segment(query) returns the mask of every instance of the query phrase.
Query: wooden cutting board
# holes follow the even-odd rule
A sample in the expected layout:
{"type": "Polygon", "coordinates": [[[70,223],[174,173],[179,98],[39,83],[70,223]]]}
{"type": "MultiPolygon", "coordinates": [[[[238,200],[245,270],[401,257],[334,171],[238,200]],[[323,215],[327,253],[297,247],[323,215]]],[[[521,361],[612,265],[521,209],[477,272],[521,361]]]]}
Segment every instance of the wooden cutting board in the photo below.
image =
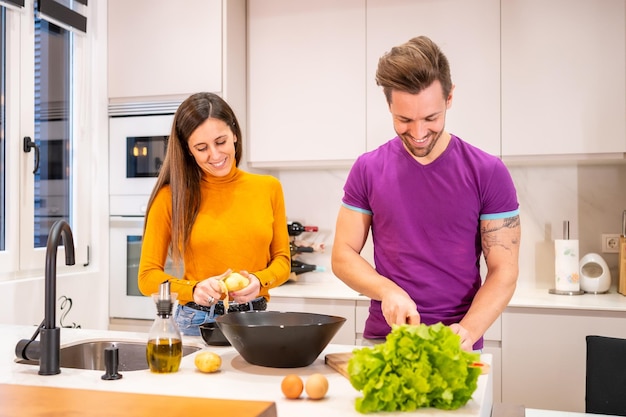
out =
{"type": "Polygon", "coordinates": [[[353,354],[352,352],[347,352],[345,353],[333,353],[325,355],[325,363],[333,369],[345,377],[349,379],[349,375],[347,371],[348,360],[349,361],[353,354]]]}
{"type": "MultiPolygon", "coordinates": [[[[351,352],[344,353],[333,353],[325,355],[325,363],[333,369],[345,377],[349,379],[349,375],[347,369],[348,362],[354,353],[351,352]]],[[[487,374],[490,368],[489,364],[481,362],[477,362],[473,365],[481,368],[481,374],[487,374]]]]}
{"type": "Polygon", "coordinates": [[[240,417],[277,417],[277,412],[275,402],[232,400],[125,393],[78,389],[0,384],[0,416],[21,416],[25,417],[48,416],[84,416],[121,417],[157,415],[162,416],[190,416],[208,414],[222,416],[230,415],[240,417]]]}

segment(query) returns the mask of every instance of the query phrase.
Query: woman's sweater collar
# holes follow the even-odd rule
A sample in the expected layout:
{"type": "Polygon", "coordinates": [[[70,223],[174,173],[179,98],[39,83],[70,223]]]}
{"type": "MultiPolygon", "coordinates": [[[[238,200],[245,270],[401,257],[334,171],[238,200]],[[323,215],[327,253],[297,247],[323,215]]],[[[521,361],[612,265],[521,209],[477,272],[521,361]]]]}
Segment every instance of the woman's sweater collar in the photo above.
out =
{"type": "Polygon", "coordinates": [[[242,171],[237,168],[235,164],[233,164],[230,171],[227,175],[220,177],[215,176],[203,171],[202,174],[202,182],[209,184],[226,184],[234,181],[238,179],[241,175],[242,171]]]}

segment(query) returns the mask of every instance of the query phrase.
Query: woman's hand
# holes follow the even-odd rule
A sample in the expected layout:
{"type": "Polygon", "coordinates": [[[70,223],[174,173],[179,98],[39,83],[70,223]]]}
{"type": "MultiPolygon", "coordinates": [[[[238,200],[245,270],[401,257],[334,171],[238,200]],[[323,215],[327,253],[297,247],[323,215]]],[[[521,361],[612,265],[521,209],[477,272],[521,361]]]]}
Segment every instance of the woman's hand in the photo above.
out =
{"type": "Polygon", "coordinates": [[[259,279],[255,275],[248,272],[244,270],[239,273],[250,280],[247,286],[240,290],[228,293],[233,297],[233,299],[235,302],[240,304],[249,302],[257,298],[259,294],[261,286],[259,279]]]}
{"type": "Polygon", "coordinates": [[[232,269],[228,269],[227,271],[220,275],[208,278],[198,282],[195,287],[193,294],[194,302],[200,305],[209,306],[209,307],[215,303],[224,296],[221,291],[221,287],[219,282],[232,273],[232,269]]]}

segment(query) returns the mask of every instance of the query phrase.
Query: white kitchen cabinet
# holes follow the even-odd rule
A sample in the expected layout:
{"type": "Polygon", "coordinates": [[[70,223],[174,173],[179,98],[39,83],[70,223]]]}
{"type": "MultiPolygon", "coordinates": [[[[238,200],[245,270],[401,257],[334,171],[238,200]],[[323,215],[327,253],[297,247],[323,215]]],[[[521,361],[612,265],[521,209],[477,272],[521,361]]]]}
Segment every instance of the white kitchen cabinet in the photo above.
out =
{"type": "Polygon", "coordinates": [[[446,0],[435,2],[419,2],[408,0],[382,0],[304,3],[285,0],[249,2],[249,81],[250,137],[249,154],[252,167],[328,166],[348,164],[365,150],[372,150],[395,135],[384,96],[374,79],[378,58],[391,47],[421,34],[431,37],[448,56],[455,85],[453,104],[447,115],[447,130],[490,153],[507,157],[542,155],[599,155],[626,152],[626,31],[625,26],[626,0],[481,0],[446,0]]]}
{"type": "MultiPolygon", "coordinates": [[[[520,308],[508,307],[502,315],[502,403],[523,405],[528,408],[581,412],[585,411],[586,335],[597,335],[626,338],[626,311],[599,311],[564,309],[520,308]]],[[[586,295],[580,297],[594,297],[586,295]]]]}
{"type": "Polygon", "coordinates": [[[355,344],[358,345],[363,345],[363,334],[365,325],[369,312],[370,301],[356,301],[355,320],[355,331],[356,335],[355,344]]]}
{"type": "Polygon", "coordinates": [[[455,85],[452,107],[447,111],[446,124],[447,130],[468,142],[494,155],[500,155],[500,0],[453,0],[435,1],[393,0],[367,0],[367,76],[366,80],[367,98],[367,149],[371,150],[395,136],[387,104],[381,88],[376,85],[375,76],[379,58],[393,47],[419,35],[426,35],[438,44],[450,62],[452,80],[455,85]]]}
{"type": "Polygon", "coordinates": [[[492,374],[493,388],[493,398],[494,402],[502,402],[502,393],[501,395],[502,387],[502,319],[501,315],[484,334],[484,340],[483,353],[490,354],[492,355],[492,360],[490,372],[492,374]]]}
{"type": "Polygon", "coordinates": [[[248,1],[248,75],[249,125],[248,160],[251,167],[318,166],[325,163],[332,165],[349,165],[365,148],[365,0],[357,0],[301,2],[289,0],[248,1]]]}
{"type": "Polygon", "coordinates": [[[626,62],[626,43],[625,26],[626,0],[502,0],[502,152],[504,156],[560,154],[585,154],[619,152],[626,152],[626,88],[625,84],[626,62]]]}
{"type": "Polygon", "coordinates": [[[227,7],[226,0],[132,0],[108,0],[108,96],[113,99],[134,100],[140,98],[170,96],[187,96],[198,91],[222,92],[222,15],[222,7],[227,7]]]}
{"type": "Polygon", "coordinates": [[[453,81],[456,85],[453,105],[447,115],[447,128],[465,140],[495,155],[500,155],[500,18],[499,0],[450,0],[438,2],[417,2],[409,0],[353,0],[338,2],[328,0],[312,3],[273,0],[261,2],[249,2],[249,104],[250,124],[249,159],[252,167],[271,167],[351,165],[352,161],[366,150],[371,150],[395,136],[391,119],[384,95],[374,80],[378,58],[392,47],[421,34],[427,35],[439,44],[451,62],[453,81]],[[416,15],[429,17],[416,20],[416,15]]]}
{"type": "Polygon", "coordinates": [[[346,318],[346,321],[333,338],[330,343],[336,344],[355,345],[355,300],[344,300],[286,297],[272,296],[268,305],[267,310],[272,311],[303,312],[338,316],[346,318]]]}

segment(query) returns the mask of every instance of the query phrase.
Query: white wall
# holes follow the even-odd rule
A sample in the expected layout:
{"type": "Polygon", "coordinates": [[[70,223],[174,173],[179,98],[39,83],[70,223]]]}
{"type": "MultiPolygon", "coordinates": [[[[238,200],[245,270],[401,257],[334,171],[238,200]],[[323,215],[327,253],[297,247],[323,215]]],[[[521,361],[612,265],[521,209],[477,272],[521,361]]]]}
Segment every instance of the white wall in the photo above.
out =
{"type": "MultiPolygon", "coordinates": [[[[89,273],[81,273],[61,274],[57,276],[57,283],[56,298],[57,302],[55,326],[61,327],[61,319],[64,326],[98,329],[106,329],[108,325],[108,280],[103,278],[102,273],[93,272],[89,273]],[[58,300],[63,296],[72,300],[71,309],[67,303],[61,311],[62,302],[58,300]]],[[[3,301],[0,305],[0,323],[38,326],[44,318],[44,278],[34,278],[0,282],[0,291],[3,301]]],[[[58,258],[58,265],[62,263],[64,259],[58,258]]]]}

